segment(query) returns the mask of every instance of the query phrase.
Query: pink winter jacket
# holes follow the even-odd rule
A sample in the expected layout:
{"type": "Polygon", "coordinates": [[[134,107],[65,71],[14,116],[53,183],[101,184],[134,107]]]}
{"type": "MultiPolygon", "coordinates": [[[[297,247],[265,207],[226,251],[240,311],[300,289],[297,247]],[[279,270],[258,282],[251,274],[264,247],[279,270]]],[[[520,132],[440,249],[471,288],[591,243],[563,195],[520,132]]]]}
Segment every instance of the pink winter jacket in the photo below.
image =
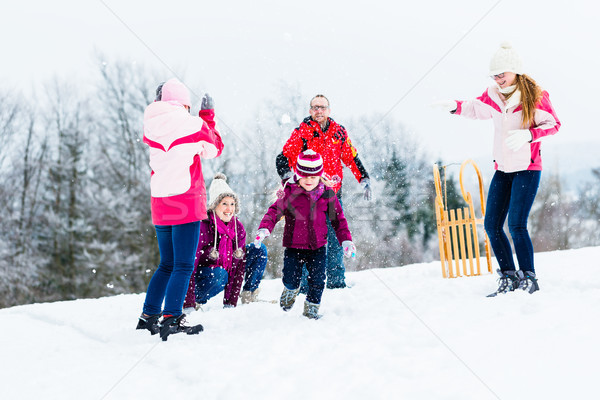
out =
{"type": "Polygon", "coordinates": [[[157,101],[147,107],[144,114],[144,143],[148,144],[150,150],[151,184],[151,202],[153,225],[178,225],[206,219],[206,192],[200,158],[214,158],[221,154],[223,147],[220,135],[215,128],[214,110],[200,110],[200,118],[190,115],[182,105],[173,101],[157,101]]]}
{"type": "Polygon", "coordinates": [[[508,173],[525,170],[542,170],[541,149],[540,139],[546,136],[553,135],[557,132],[561,125],[552,106],[547,92],[543,90],[541,100],[537,107],[534,118],[535,124],[529,128],[532,135],[532,142],[515,151],[508,148],[505,143],[509,131],[513,130],[522,129],[522,108],[520,102],[520,93],[514,93],[505,104],[504,97],[498,90],[497,85],[489,88],[478,98],[468,101],[457,101],[457,109],[455,113],[473,119],[493,119],[495,130],[493,150],[495,169],[508,173]]]}

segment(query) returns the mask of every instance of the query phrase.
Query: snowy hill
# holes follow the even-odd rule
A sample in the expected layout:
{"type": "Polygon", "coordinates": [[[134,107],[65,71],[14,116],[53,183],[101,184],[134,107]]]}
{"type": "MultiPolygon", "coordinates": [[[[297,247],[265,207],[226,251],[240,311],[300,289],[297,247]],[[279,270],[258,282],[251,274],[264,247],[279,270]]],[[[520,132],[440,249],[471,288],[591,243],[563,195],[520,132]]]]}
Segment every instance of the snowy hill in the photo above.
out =
{"type": "MultiPolygon", "coordinates": [[[[205,311],[191,314],[188,321],[205,325],[205,331],[198,336],[174,335],[166,342],[134,328],[144,299],[143,294],[22,306],[0,310],[3,329],[0,334],[3,352],[0,379],[3,399],[366,399],[535,399],[598,398],[597,373],[600,296],[600,247],[536,254],[536,264],[542,290],[532,296],[521,291],[489,299],[484,296],[495,288],[496,276],[443,280],[439,262],[396,268],[348,273],[352,289],[325,291],[321,309],[324,317],[318,322],[301,317],[302,296],[289,314],[281,311],[277,305],[262,302],[222,310],[221,295],[209,302],[205,311]]],[[[263,281],[261,298],[277,299],[282,287],[281,280],[263,281]]]]}

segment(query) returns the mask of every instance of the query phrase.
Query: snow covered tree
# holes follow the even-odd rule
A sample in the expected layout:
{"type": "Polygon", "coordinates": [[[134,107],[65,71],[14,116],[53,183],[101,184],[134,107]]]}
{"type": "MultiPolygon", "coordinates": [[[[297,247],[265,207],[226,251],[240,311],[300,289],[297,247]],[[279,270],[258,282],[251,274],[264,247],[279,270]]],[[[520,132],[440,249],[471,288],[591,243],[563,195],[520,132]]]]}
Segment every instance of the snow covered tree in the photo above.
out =
{"type": "Polygon", "coordinates": [[[88,166],[86,155],[89,141],[94,129],[94,122],[88,104],[81,100],[75,88],[56,80],[47,88],[48,105],[45,128],[50,135],[51,154],[46,161],[46,174],[43,202],[44,211],[40,218],[42,225],[40,232],[45,241],[40,250],[49,256],[42,270],[39,283],[43,293],[50,299],[77,298],[80,294],[80,286],[86,284],[85,273],[79,261],[85,247],[87,236],[91,229],[86,220],[84,215],[86,177],[88,166]]]}

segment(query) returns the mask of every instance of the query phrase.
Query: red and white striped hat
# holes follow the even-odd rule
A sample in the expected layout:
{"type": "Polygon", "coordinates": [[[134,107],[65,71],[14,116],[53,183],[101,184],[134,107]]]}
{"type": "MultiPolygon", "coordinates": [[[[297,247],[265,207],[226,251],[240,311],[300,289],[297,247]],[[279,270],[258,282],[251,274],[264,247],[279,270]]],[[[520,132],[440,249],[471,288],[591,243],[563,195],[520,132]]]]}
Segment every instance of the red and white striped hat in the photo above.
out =
{"type": "Polygon", "coordinates": [[[321,176],[323,172],[323,161],[321,156],[317,153],[310,149],[303,152],[298,156],[296,166],[296,172],[298,176],[302,177],[317,176],[321,176]]]}

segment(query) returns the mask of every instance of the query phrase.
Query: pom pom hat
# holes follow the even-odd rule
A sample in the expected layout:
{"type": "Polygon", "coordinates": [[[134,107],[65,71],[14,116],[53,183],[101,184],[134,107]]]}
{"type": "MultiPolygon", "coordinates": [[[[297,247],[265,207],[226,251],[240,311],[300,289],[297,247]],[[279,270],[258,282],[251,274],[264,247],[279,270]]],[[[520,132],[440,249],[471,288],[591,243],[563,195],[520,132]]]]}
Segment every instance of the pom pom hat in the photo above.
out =
{"type": "Polygon", "coordinates": [[[230,187],[227,183],[227,177],[221,173],[217,173],[214,177],[212,182],[209,188],[209,205],[208,209],[214,211],[220,202],[226,197],[232,197],[235,202],[235,215],[239,214],[240,209],[239,200],[237,195],[230,187]]]}
{"type": "Polygon", "coordinates": [[[190,93],[186,86],[177,79],[175,78],[171,78],[162,85],[161,94],[161,101],[174,101],[179,103],[185,106],[191,107],[190,93]]]}
{"type": "Polygon", "coordinates": [[[523,74],[522,61],[518,53],[514,50],[509,42],[502,42],[500,47],[493,56],[490,62],[490,75],[496,75],[505,72],[511,72],[517,74],[523,74]]]}
{"type": "Polygon", "coordinates": [[[321,156],[317,153],[309,149],[299,154],[296,165],[296,174],[300,177],[321,176],[323,172],[323,161],[321,156]]]}

